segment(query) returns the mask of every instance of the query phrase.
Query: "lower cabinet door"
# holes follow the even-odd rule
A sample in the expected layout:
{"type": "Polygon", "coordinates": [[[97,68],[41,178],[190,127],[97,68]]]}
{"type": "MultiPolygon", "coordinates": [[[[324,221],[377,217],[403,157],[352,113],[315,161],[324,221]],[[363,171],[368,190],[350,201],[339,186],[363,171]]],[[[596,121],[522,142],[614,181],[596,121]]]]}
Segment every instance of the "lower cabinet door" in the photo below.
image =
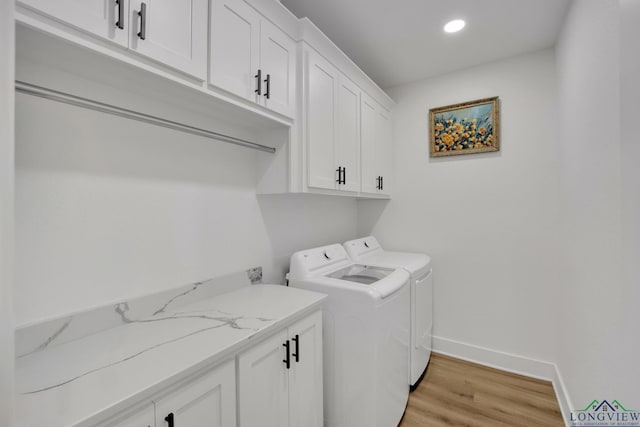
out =
{"type": "Polygon", "coordinates": [[[155,427],[155,415],[153,403],[150,402],[143,407],[130,412],[127,414],[118,417],[105,423],[99,424],[99,427],[155,427]]]}
{"type": "Polygon", "coordinates": [[[290,420],[289,427],[323,427],[323,396],[322,327],[322,313],[318,311],[289,327],[289,338],[291,343],[292,363],[289,376],[290,396],[290,420]]]}
{"type": "Polygon", "coordinates": [[[258,344],[239,356],[238,360],[239,370],[238,394],[239,398],[239,427],[289,427],[289,370],[286,365],[287,355],[289,353],[289,366],[291,367],[291,354],[284,345],[288,342],[290,347],[292,342],[288,340],[287,331],[285,330],[258,344]]]}
{"type": "Polygon", "coordinates": [[[155,401],[156,427],[236,427],[236,400],[235,361],[231,360],[192,381],[180,386],[161,398],[155,401]]]}

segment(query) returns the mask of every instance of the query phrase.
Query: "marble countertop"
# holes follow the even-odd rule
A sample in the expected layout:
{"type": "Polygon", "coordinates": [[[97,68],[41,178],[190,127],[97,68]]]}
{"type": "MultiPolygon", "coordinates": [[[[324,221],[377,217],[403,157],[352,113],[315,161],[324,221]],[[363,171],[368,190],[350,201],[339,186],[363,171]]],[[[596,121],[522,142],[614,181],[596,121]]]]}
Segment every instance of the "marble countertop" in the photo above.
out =
{"type": "Polygon", "coordinates": [[[123,325],[20,357],[16,360],[17,402],[17,425],[24,427],[49,427],[90,426],[161,390],[175,381],[202,368],[231,357],[257,339],[278,329],[298,315],[320,305],[325,296],[317,293],[275,285],[253,285],[235,291],[170,309],[166,308],[144,318],[129,318],[124,304],[120,309],[123,325]]]}

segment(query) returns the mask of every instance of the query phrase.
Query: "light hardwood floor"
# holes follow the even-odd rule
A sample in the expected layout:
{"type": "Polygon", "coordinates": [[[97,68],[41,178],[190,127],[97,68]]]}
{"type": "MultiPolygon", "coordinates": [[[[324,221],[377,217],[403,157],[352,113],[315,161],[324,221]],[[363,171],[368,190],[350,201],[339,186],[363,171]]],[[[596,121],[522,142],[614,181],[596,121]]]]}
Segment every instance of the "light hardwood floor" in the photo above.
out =
{"type": "Polygon", "coordinates": [[[407,409],[399,427],[476,426],[480,427],[515,426],[564,426],[562,416],[551,383],[494,369],[438,354],[432,354],[425,376],[417,389],[410,394],[407,409]]]}

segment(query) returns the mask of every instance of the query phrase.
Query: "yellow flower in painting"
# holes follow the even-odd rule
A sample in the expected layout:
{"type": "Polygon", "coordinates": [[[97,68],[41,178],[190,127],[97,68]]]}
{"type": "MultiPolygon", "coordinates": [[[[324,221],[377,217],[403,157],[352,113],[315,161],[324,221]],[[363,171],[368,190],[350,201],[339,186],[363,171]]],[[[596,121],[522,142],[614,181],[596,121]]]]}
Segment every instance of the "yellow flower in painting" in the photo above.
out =
{"type": "Polygon", "coordinates": [[[451,124],[454,122],[452,121],[454,120],[450,119],[446,121],[446,123],[451,124]]]}
{"type": "Polygon", "coordinates": [[[493,135],[488,135],[486,139],[488,142],[493,140],[493,135]]]}
{"type": "Polygon", "coordinates": [[[475,146],[475,148],[481,148],[485,145],[481,143],[480,143],[476,143],[475,146]]]}
{"type": "Polygon", "coordinates": [[[443,124],[439,123],[438,122],[435,126],[435,130],[438,131],[438,132],[443,130],[444,128],[443,124]]]}
{"type": "Polygon", "coordinates": [[[477,121],[477,118],[473,118],[475,119],[472,119],[472,123],[474,123],[474,125],[477,121]]]}
{"type": "Polygon", "coordinates": [[[477,139],[475,136],[470,138],[469,137],[469,141],[473,143],[475,143],[477,139]]]}
{"type": "Polygon", "coordinates": [[[481,135],[484,135],[486,132],[487,131],[485,127],[481,127],[478,129],[478,133],[481,135]]]}
{"type": "Polygon", "coordinates": [[[450,147],[453,145],[453,138],[450,134],[446,133],[444,134],[443,134],[441,139],[443,143],[450,147]]]}
{"type": "Polygon", "coordinates": [[[456,123],[454,127],[455,132],[459,134],[461,134],[462,133],[464,129],[461,123],[456,123]]]}
{"type": "Polygon", "coordinates": [[[455,150],[462,150],[463,148],[463,146],[461,145],[457,145],[455,148],[455,150]]]}

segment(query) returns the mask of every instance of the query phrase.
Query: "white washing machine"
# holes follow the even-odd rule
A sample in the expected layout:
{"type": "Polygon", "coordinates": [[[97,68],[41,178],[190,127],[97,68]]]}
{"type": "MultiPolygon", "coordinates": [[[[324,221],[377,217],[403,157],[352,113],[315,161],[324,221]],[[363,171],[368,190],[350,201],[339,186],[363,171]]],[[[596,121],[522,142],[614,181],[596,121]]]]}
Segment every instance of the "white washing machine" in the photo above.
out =
{"type": "Polygon", "coordinates": [[[407,308],[410,301],[409,274],[405,270],[358,265],[351,261],[342,245],[337,244],[298,252],[291,257],[289,286],[312,290],[329,295],[323,306],[324,354],[324,425],[328,427],[396,427],[403,415],[407,403],[409,390],[406,379],[408,367],[409,335],[410,320],[407,308]]]}
{"type": "Polygon", "coordinates": [[[416,386],[425,371],[428,364],[432,348],[433,300],[433,287],[431,258],[424,254],[385,251],[373,236],[363,238],[346,242],[344,246],[351,259],[355,262],[369,266],[376,266],[390,268],[403,268],[411,274],[411,310],[411,325],[410,334],[411,344],[409,354],[409,383],[412,387],[416,386]]]}

